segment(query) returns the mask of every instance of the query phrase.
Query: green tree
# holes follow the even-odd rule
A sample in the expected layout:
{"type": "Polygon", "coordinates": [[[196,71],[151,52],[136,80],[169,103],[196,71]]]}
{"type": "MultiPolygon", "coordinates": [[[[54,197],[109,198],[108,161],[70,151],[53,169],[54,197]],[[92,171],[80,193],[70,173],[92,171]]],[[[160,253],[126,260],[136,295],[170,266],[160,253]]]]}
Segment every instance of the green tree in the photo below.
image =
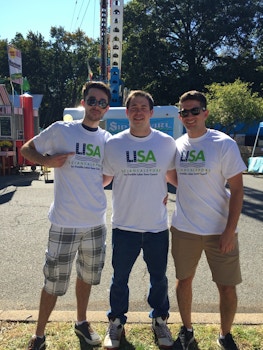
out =
{"type": "MultiPolygon", "coordinates": [[[[263,1],[253,0],[190,0],[186,1],[162,0],[131,0],[126,5],[124,11],[122,79],[128,89],[145,89],[153,95],[156,105],[175,104],[183,92],[192,89],[204,90],[205,86],[215,83],[232,83],[239,78],[250,85],[252,91],[262,96],[263,64],[263,24],[263,1]]],[[[93,79],[100,79],[99,65],[100,61],[100,42],[89,38],[80,30],[70,34],[62,27],[51,27],[49,40],[45,41],[42,35],[29,32],[25,39],[19,32],[10,43],[22,51],[23,75],[30,83],[30,93],[44,95],[40,111],[40,125],[45,126],[56,120],[61,119],[64,107],[76,107],[81,97],[80,93],[82,85],[88,78],[88,61],[93,72],[93,79]]],[[[0,77],[2,82],[8,82],[9,72],[7,56],[7,40],[0,40],[0,77]]],[[[20,94],[20,85],[14,87],[20,94]]],[[[10,84],[6,83],[7,87],[11,93],[10,84]]]]}
{"type": "Polygon", "coordinates": [[[214,83],[206,87],[208,104],[209,116],[207,122],[208,127],[212,127],[220,125],[225,128],[226,134],[234,133],[235,126],[239,123],[244,123],[246,127],[252,124],[253,122],[262,120],[263,112],[263,98],[259,97],[257,93],[251,91],[251,85],[238,79],[233,83],[214,83]]]}
{"type": "MultiPolygon", "coordinates": [[[[158,91],[157,98],[168,103],[172,103],[176,96],[189,89],[202,89],[206,85],[218,80],[213,69],[225,64],[225,56],[236,59],[244,49],[249,51],[251,47],[251,40],[254,30],[259,23],[263,7],[262,1],[252,0],[201,0],[178,1],[170,0],[149,0],[142,2],[138,0],[128,2],[124,12],[124,38],[125,42],[123,56],[124,80],[129,88],[133,88],[135,84],[142,88],[154,88],[158,91]]],[[[233,64],[231,74],[234,78],[232,82],[240,76],[237,71],[237,65],[233,64]]],[[[221,81],[227,80],[224,74],[221,81]]]]}
{"type": "Polygon", "coordinates": [[[9,80],[9,68],[8,64],[7,47],[7,40],[0,40],[0,74],[1,84],[4,84],[8,82],[9,80]]]}
{"type": "MultiPolygon", "coordinates": [[[[10,43],[22,51],[23,76],[26,76],[30,84],[30,94],[43,94],[43,100],[40,109],[40,126],[45,127],[57,120],[62,119],[63,111],[65,107],[74,107],[79,104],[81,97],[81,90],[83,85],[88,78],[88,60],[94,74],[94,79],[99,76],[98,42],[88,38],[80,29],[73,33],[66,32],[63,27],[51,27],[49,41],[45,41],[43,36],[29,31],[25,39],[22,34],[18,33],[10,43]]],[[[7,57],[7,41],[0,41],[0,77],[9,76],[8,62],[7,57]]],[[[20,93],[20,87],[18,84],[15,88],[17,93],[20,93]]],[[[6,84],[9,91],[11,93],[10,85],[6,84]]]]}
{"type": "Polygon", "coordinates": [[[169,44],[166,39],[162,29],[156,22],[152,15],[153,7],[151,0],[144,2],[133,0],[126,5],[124,13],[123,48],[123,53],[122,76],[126,86],[130,89],[144,89],[152,94],[156,104],[163,104],[174,103],[176,100],[173,87],[178,67],[171,64],[169,48],[169,44]],[[170,99],[171,91],[173,91],[172,102],[170,99]]]}
{"type": "Polygon", "coordinates": [[[52,27],[50,32],[51,34],[51,39],[49,43],[49,48],[47,52],[49,73],[47,76],[47,84],[46,95],[48,102],[46,109],[46,118],[45,122],[48,126],[51,122],[62,118],[64,107],[74,107],[79,104],[81,97],[81,90],[83,85],[88,78],[88,68],[87,64],[89,57],[94,57],[95,50],[93,46],[93,40],[85,36],[84,32],[78,30],[74,33],[66,32],[63,27],[52,27]]]}

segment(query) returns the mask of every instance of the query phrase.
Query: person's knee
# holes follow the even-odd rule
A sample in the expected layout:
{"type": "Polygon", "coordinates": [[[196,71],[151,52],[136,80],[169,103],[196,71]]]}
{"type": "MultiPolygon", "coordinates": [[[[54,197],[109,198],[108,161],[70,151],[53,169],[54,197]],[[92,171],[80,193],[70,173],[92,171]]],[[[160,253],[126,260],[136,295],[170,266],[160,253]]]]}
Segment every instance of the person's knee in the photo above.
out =
{"type": "Polygon", "coordinates": [[[228,297],[236,296],[236,286],[226,285],[221,285],[217,284],[218,288],[220,294],[225,297],[230,296],[228,297]]]}
{"type": "Polygon", "coordinates": [[[177,284],[177,288],[179,288],[183,289],[188,288],[192,286],[192,283],[194,276],[190,276],[190,277],[183,279],[177,279],[176,286],[177,284]]]}

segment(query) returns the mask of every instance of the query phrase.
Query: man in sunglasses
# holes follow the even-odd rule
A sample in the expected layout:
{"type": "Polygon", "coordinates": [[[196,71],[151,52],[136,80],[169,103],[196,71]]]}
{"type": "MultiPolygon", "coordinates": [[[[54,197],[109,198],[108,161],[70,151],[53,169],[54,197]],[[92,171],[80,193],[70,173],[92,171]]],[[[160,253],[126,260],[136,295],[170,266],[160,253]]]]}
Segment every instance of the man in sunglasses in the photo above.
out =
{"type": "Polygon", "coordinates": [[[84,118],[80,121],[65,122],[57,121],[32,139],[25,143],[21,150],[22,156],[34,163],[54,168],[54,201],[51,205],[49,212],[49,219],[51,223],[44,267],[44,285],[41,295],[38,319],[36,330],[28,345],[28,350],[45,350],[45,328],[51,313],[55,306],[58,296],[64,295],[68,288],[74,258],[77,256],[76,263],[77,274],[76,287],[77,311],[77,321],[75,325],[75,332],[78,337],[91,345],[98,345],[101,341],[100,337],[92,328],[86,317],[86,312],[92,285],[99,284],[105,257],[106,228],[105,223],[106,201],[103,185],[102,163],[104,155],[104,146],[107,140],[111,135],[99,127],[99,122],[108,110],[111,95],[109,87],[103,83],[91,81],[85,84],[82,90],[83,98],[81,102],[84,108],[84,118]]]}
{"type": "Polygon", "coordinates": [[[129,128],[115,135],[107,141],[105,148],[104,173],[111,182],[113,177],[112,198],[113,207],[112,220],[112,255],[113,275],[110,290],[110,309],[107,315],[109,319],[109,326],[104,342],[104,349],[118,349],[127,318],[129,299],[129,292],[128,281],[131,270],[141,251],[150,276],[150,287],[147,301],[152,309],[150,313],[152,320],[152,328],[160,348],[172,349],[174,343],[167,325],[167,319],[169,315],[168,287],[166,273],[169,238],[167,215],[167,209],[165,203],[167,192],[166,172],[174,167],[175,147],[174,139],[170,136],[152,128],[150,124],[150,119],[153,114],[153,107],[154,103],[151,95],[141,90],[131,91],[126,101],[126,113],[129,120],[129,128]]]}
{"type": "Polygon", "coordinates": [[[176,290],[178,305],[183,324],[177,340],[181,344],[183,349],[187,349],[194,341],[194,335],[191,317],[192,291],[192,283],[199,260],[203,251],[205,252],[210,268],[213,280],[217,286],[220,300],[219,305],[221,320],[220,334],[216,343],[224,350],[238,350],[231,334],[231,329],[237,306],[236,284],[241,283],[237,229],[237,225],[243,204],[243,188],[242,173],[246,168],[235,141],[222,132],[206,128],[205,122],[208,116],[207,103],[205,95],[197,91],[188,91],[181,96],[179,102],[179,118],[188,132],[176,140],[176,170],[177,178],[169,179],[175,186],[177,181],[176,209],[173,214],[171,230],[172,234],[172,253],[174,260],[177,281],[176,290]],[[230,191],[225,188],[226,182],[230,191]]]}

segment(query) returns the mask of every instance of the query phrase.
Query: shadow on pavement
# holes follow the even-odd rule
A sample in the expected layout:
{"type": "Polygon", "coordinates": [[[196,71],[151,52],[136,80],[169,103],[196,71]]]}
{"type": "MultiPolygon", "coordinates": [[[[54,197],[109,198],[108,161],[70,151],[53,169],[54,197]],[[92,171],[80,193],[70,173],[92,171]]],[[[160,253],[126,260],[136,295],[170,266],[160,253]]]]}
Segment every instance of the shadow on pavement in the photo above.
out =
{"type": "Polygon", "coordinates": [[[30,186],[33,180],[38,180],[41,172],[36,172],[30,171],[32,172],[22,172],[18,174],[12,175],[0,176],[0,189],[2,189],[8,186],[30,186]]]}
{"type": "Polygon", "coordinates": [[[39,179],[40,173],[38,172],[34,172],[30,171],[32,172],[25,172],[14,175],[0,176],[0,204],[3,204],[9,202],[12,198],[15,192],[17,187],[27,186],[31,186],[32,182],[32,181],[37,180],[39,179]]]}
{"type": "Polygon", "coordinates": [[[244,186],[244,199],[243,203],[242,214],[246,215],[262,222],[263,220],[263,196],[262,191],[247,187],[244,186]],[[252,198],[248,200],[247,200],[246,197],[252,198]]]}

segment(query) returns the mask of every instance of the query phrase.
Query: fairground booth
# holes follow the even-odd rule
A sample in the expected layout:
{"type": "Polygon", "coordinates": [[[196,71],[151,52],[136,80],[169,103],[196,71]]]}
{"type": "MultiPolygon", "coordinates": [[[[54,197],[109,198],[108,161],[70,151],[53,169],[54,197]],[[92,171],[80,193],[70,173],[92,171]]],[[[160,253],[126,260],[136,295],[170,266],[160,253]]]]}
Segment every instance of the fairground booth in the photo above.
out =
{"type": "Polygon", "coordinates": [[[27,93],[20,95],[9,95],[4,84],[0,84],[0,175],[3,176],[13,173],[15,173],[25,166],[34,166],[30,162],[24,159],[21,155],[20,150],[23,144],[31,138],[39,133],[39,116],[38,112],[42,99],[43,95],[31,95],[27,93]]]}

